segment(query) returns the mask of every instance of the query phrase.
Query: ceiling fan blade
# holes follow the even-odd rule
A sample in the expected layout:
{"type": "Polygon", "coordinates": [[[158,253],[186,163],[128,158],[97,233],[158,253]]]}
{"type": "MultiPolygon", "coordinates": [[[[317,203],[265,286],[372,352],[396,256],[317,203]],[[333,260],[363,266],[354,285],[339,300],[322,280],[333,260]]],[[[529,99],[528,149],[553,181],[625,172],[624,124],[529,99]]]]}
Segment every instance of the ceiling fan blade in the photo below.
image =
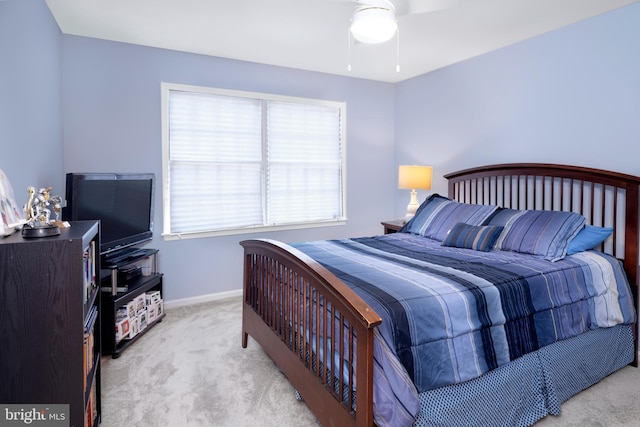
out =
{"type": "Polygon", "coordinates": [[[459,5],[460,0],[393,0],[396,8],[396,13],[398,16],[402,15],[426,13],[455,7],[459,5]]]}

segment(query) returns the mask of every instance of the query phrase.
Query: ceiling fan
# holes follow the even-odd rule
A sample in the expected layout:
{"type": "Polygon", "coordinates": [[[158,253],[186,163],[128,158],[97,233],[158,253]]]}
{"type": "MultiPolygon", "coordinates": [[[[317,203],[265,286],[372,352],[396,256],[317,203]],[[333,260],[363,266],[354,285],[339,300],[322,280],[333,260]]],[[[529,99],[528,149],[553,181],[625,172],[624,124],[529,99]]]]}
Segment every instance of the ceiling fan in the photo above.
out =
{"type": "Polygon", "coordinates": [[[392,38],[397,31],[398,27],[397,17],[405,15],[425,13],[448,8],[456,6],[460,0],[344,0],[357,4],[351,22],[350,31],[356,41],[363,43],[372,44],[385,42],[392,38]]]}

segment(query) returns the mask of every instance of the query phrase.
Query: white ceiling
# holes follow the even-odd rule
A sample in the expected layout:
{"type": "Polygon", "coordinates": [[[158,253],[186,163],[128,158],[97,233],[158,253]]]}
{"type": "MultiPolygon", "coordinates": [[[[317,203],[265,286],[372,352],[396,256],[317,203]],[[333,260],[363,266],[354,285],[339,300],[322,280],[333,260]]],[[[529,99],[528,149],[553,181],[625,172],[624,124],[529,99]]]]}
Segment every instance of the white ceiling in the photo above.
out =
{"type": "MultiPolygon", "coordinates": [[[[63,33],[294,68],[389,82],[398,82],[541,34],[633,3],[639,0],[461,0],[457,7],[426,13],[400,16],[399,64],[400,72],[396,72],[396,39],[377,45],[349,44],[348,29],[356,2],[349,0],[45,0],[63,33]],[[346,70],[350,62],[352,71],[346,70]]],[[[418,2],[436,0],[414,0],[418,2]]]]}

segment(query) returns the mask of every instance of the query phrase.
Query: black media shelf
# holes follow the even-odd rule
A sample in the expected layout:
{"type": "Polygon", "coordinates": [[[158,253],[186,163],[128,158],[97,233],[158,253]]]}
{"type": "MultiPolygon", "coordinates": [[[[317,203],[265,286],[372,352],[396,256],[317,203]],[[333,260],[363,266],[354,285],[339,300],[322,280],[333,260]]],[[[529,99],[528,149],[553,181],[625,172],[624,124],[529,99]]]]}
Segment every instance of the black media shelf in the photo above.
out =
{"type": "MultiPolygon", "coordinates": [[[[133,336],[126,337],[120,340],[117,339],[116,326],[117,321],[116,317],[118,310],[145,294],[155,292],[163,293],[163,274],[157,272],[157,249],[140,249],[133,252],[129,252],[123,257],[117,257],[117,263],[104,260],[102,278],[102,323],[103,327],[102,336],[102,353],[117,358],[130,346],[165,317],[164,310],[159,314],[153,316],[152,320],[147,322],[145,327],[140,330],[133,336]],[[151,258],[151,272],[147,275],[138,275],[126,281],[119,277],[119,270],[141,262],[146,258],[151,258]]],[[[130,319],[133,323],[136,319],[130,319]]]]}

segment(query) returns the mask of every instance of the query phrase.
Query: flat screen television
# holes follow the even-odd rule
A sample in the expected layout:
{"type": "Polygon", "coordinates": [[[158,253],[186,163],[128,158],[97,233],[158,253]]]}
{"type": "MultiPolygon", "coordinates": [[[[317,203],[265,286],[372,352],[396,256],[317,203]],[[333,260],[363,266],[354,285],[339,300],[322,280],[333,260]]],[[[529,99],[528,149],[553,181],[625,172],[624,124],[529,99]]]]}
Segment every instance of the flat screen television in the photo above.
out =
{"type": "Polygon", "coordinates": [[[66,178],[66,207],[63,211],[63,219],[68,221],[87,220],[101,220],[101,242],[100,253],[104,255],[119,250],[150,240],[153,235],[154,175],[150,173],[131,173],[127,174],[107,173],[67,173],[66,178]]]}

